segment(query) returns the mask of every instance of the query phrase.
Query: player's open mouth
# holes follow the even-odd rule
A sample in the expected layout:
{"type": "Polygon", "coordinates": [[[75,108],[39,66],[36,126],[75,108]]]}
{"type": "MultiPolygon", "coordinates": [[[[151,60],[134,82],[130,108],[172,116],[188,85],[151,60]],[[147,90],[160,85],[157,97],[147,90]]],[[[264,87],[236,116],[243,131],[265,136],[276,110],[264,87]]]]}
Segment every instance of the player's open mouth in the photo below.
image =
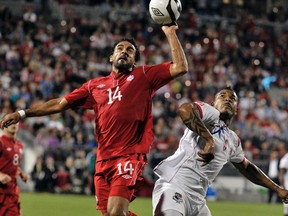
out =
{"type": "Polygon", "coordinates": [[[127,58],[125,57],[121,57],[117,60],[121,62],[123,61],[127,61],[127,58]]]}

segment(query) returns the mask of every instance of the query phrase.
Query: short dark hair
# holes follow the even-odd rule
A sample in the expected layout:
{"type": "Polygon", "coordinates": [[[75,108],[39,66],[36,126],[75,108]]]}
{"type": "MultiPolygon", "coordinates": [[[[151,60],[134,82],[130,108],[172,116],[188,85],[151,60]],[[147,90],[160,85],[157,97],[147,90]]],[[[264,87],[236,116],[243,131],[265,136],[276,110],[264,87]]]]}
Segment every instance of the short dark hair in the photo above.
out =
{"type": "Polygon", "coordinates": [[[119,40],[113,45],[111,55],[114,53],[114,50],[117,45],[121,42],[126,41],[130,43],[134,46],[136,50],[135,57],[135,61],[139,61],[140,59],[140,52],[138,47],[134,39],[132,38],[123,38],[119,40]]]}
{"type": "Polygon", "coordinates": [[[227,86],[223,88],[221,88],[223,89],[219,91],[225,90],[229,90],[235,92],[233,88],[231,87],[233,86],[227,86]]]}

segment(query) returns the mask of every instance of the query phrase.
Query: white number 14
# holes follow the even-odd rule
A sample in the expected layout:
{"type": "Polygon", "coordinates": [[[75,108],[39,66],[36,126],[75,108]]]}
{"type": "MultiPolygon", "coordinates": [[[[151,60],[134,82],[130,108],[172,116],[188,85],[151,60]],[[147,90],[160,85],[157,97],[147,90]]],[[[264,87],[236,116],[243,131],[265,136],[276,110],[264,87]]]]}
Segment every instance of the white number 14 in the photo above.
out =
{"type": "Polygon", "coordinates": [[[119,99],[117,100],[121,101],[122,95],[120,89],[119,91],[119,86],[116,87],[118,88],[116,88],[114,93],[113,93],[111,88],[110,88],[106,91],[108,91],[108,94],[109,100],[107,104],[111,104],[115,101],[113,100],[119,99]]]}
{"type": "Polygon", "coordinates": [[[134,170],[132,163],[129,162],[131,161],[127,161],[124,166],[122,170],[122,164],[120,163],[117,164],[118,168],[118,173],[120,176],[123,172],[124,170],[124,172],[129,171],[129,173],[131,176],[134,170]]]}

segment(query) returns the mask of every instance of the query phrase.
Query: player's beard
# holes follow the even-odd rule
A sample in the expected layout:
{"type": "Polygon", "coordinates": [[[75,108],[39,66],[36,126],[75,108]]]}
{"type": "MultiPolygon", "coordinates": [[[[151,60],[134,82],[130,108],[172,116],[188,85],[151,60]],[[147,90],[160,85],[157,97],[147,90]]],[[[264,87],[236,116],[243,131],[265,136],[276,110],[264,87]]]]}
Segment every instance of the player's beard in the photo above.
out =
{"type": "Polygon", "coordinates": [[[235,114],[234,112],[228,111],[224,111],[226,112],[221,112],[220,115],[220,119],[225,122],[228,121],[230,122],[233,118],[235,114]]]}
{"type": "Polygon", "coordinates": [[[129,62],[127,64],[126,62],[122,63],[122,62],[118,60],[119,61],[115,61],[114,66],[116,68],[121,72],[126,74],[130,73],[133,69],[133,64],[129,62]]]}

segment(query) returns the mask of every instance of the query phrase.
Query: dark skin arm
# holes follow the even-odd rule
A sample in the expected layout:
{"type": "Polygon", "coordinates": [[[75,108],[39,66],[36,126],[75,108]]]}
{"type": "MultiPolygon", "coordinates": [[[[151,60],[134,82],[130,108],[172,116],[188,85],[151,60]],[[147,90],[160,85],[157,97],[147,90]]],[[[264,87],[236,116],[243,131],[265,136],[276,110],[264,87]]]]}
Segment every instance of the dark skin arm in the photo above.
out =
{"type": "MultiPolygon", "coordinates": [[[[38,106],[33,107],[25,110],[26,116],[27,117],[32,117],[49,115],[61,112],[66,110],[69,108],[67,100],[64,98],[56,98],[58,99],[53,99],[46,102],[38,106]]],[[[18,112],[16,112],[9,114],[5,115],[3,119],[0,120],[0,126],[1,128],[8,127],[9,125],[18,123],[21,119],[21,117],[18,112]]]]}
{"type": "Polygon", "coordinates": [[[236,168],[237,170],[249,180],[255,184],[274,190],[277,194],[282,200],[283,202],[288,203],[288,190],[284,189],[274,182],[262,171],[254,164],[247,159],[240,163],[232,163],[236,168]]]}
{"type": "Polygon", "coordinates": [[[214,157],[214,142],[212,134],[209,131],[203,123],[200,116],[200,113],[197,107],[194,103],[184,103],[179,107],[178,112],[183,122],[188,128],[196,133],[203,138],[206,142],[205,146],[203,151],[199,151],[198,154],[201,157],[196,160],[203,162],[203,166],[207,165],[214,157]]]}
{"type": "Polygon", "coordinates": [[[284,168],[280,168],[279,171],[279,177],[280,185],[284,186],[284,176],[287,171],[288,170],[284,168]]]}

